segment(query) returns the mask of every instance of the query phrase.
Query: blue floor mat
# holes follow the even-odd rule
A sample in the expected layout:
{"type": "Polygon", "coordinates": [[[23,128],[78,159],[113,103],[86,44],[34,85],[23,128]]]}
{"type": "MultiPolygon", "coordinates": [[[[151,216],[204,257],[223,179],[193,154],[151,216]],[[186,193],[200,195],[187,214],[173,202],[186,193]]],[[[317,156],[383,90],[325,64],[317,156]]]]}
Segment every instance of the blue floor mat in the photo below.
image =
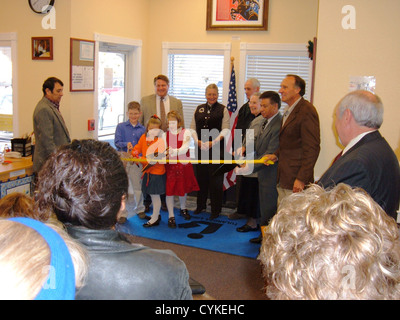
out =
{"type": "Polygon", "coordinates": [[[175,230],[168,227],[168,212],[161,211],[162,220],[158,226],[148,228],[142,227],[146,220],[141,219],[136,215],[128,219],[126,223],[122,225],[117,225],[118,231],[141,237],[188,246],[246,257],[255,259],[258,256],[260,245],[250,243],[249,240],[259,236],[260,231],[243,233],[237,232],[236,228],[246,224],[246,219],[236,220],[229,220],[227,216],[221,215],[216,219],[210,220],[210,214],[205,212],[194,216],[191,211],[191,220],[185,220],[179,214],[179,209],[175,209],[175,216],[177,227],[175,230]]]}

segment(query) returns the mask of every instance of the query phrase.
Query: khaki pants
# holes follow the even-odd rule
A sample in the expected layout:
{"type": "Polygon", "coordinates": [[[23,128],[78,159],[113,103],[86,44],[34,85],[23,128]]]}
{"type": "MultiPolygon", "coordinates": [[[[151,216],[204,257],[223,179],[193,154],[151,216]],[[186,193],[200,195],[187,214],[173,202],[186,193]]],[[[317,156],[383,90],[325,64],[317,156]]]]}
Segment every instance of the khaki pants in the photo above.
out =
{"type": "Polygon", "coordinates": [[[281,188],[278,184],[277,188],[278,194],[278,211],[281,202],[284,198],[292,194],[293,192],[292,190],[281,188]]]}

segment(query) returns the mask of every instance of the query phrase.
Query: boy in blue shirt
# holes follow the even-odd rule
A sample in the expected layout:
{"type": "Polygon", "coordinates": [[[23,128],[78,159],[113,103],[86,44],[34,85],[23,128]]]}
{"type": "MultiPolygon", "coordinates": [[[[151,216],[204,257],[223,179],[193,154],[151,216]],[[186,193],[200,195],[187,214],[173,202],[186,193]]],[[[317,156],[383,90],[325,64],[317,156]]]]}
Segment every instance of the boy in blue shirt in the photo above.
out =
{"type": "MultiPolygon", "coordinates": [[[[129,119],[125,122],[118,124],[115,134],[115,145],[118,152],[130,152],[137,143],[146,130],[144,126],[140,124],[139,119],[142,113],[140,103],[133,101],[128,104],[128,109],[127,114],[129,119]]],[[[142,167],[141,163],[131,162],[126,163],[126,169],[129,180],[128,201],[131,202],[134,208],[134,212],[140,216],[145,216],[145,208],[143,202],[143,196],[141,190],[141,173],[142,167]]],[[[118,222],[121,223],[125,223],[129,213],[125,210],[118,222]]]]}

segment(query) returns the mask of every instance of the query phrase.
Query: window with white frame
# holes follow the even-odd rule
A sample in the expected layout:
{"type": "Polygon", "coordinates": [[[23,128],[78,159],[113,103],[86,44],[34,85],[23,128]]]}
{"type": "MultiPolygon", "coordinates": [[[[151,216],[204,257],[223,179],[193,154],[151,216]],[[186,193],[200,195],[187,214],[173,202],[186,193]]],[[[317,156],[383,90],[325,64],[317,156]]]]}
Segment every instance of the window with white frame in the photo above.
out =
{"type": "Polygon", "coordinates": [[[306,44],[255,44],[241,43],[241,74],[244,74],[245,76],[239,85],[239,93],[238,97],[245,97],[240,90],[243,90],[245,79],[254,78],[258,79],[261,85],[260,92],[272,90],[278,92],[280,88],[280,84],[287,74],[296,74],[305,80],[306,84],[306,90],[305,99],[310,100],[312,73],[312,61],[309,59],[306,44]]]}
{"type": "Polygon", "coordinates": [[[22,136],[20,130],[26,130],[19,127],[18,122],[17,84],[16,80],[17,68],[17,33],[0,33],[0,70],[2,70],[0,73],[0,151],[3,151],[4,147],[6,144],[11,147],[10,141],[14,136],[22,136]]]}
{"type": "Polygon", "coordinates": [[[195,43],[175,43],[163,42],[163,73],[167,75],[170,81],[169,94],[181,100],[183,105],[185,127],[189,129],[193,116],[194,112],[197,106],[206,102],[205,95],[205,89],[209,84],[214,83],[219,87],[219,101],[226,105],[228,90],[230,67],[230,53],[231,47],[230,43],[217,44],[195,43]]]}

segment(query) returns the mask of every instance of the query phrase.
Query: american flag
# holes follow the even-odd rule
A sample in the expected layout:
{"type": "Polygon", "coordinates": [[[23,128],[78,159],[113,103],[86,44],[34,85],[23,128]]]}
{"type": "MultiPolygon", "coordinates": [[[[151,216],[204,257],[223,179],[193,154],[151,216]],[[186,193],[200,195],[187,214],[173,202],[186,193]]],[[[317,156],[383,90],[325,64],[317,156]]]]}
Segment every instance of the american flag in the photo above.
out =
{"type": "MultiPolygon", "coordinates": [[[[227,142],[226,148],[227,152],[232,153],[232,144],[234,135],[234,131],[236,127],[237,121],[238,110],[237,105],[236,82],[236,78],[235,71],[233,63],[232,62],[232,67],[230,80],[229,87],[229,91],[227,107],[230,117],[230,123],[231,133],[227,142]]],[[[224,181],[223,185],[224,191],[235,185],[236,181],[236,175],[233,170],[224,175],[224,181]]]]}

